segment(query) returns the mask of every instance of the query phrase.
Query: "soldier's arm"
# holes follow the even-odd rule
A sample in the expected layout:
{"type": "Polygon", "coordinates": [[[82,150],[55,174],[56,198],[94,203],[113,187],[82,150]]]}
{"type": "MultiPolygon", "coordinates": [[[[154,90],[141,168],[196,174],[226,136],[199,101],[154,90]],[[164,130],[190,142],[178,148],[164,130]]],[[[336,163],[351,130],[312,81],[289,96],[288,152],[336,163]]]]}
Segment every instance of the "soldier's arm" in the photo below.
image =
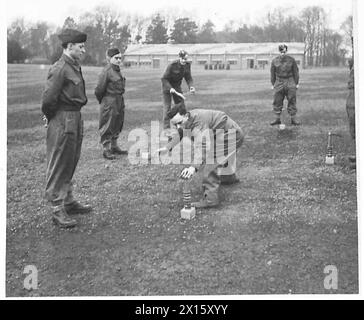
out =
{"type": "Polygon", "coordinates": [[[183,132],[181,135],[179,131],[177,135],[177,133],[173,135],[172,134],[172,139],[167,143],[166,148],[168,151],[172,151],[173,148],[181,141],[183,137],[183,132]]]}
{"type": "Polygon", "coordinates": [[[271,77],[271,82],[272,86],[274,86],[276,79],[276,74],[275,72],[274,59],[271,63],[271,67],[270,71],[271,77]]]}
{"type": "Polygon", "coordinates": [[[203,126],[196,126],[192,131],[192,135],[194,143],[194,167],[198,170],[206,163],[206,159],[207,155],[211,152],[211,145],[213,145],[213,138],[210,134],[210,130],[207,128],[203,126]],[[207,137],[208,135],[209,139],[208,138],[204,139],[203,137],[207,137]]]}
{"type": "Polygon", "coordinates": [[[107,70],[103,69],[98,78],[98,82],[96,87],[94,91],[96,98],[100,104],[105,94],[107,86],[107,70]]]}
{"type": "Polygon", "coordinates": [[[122,77],[122,93],[124,94],[125,93],[126,79],[123,75],[122,77]]]}
{"type": "Polygon", "coordinates": [[[47,78],[45,89],[42,96],[42,104],[41,109],[43,113],[49,121],[55,114],[57,110],[58,99],[62,89],[64,81],[64,72],[63,66],[56,65],[50,69],[47,78]]]}
{"type": "Polygon", "coordinates": [[[191,73],[191,65],[188,63],[186,67],[186,71],[184,77],[189,88],[193,87],[193,79],[191,73]]]}
{"type": "Polygon", "coordinates": [[[293,61],[292,67],[293,69],[293,74],[294,80],[297,86],[299,82],[299,70],[295,59],[293,58],[292,57],[293,61]]]}
{"type": "Polygon", "coordinates": [[[171,74],[171,70],[172,66],[170,63],[165,71],[162,78],[161,79],[162,83],[163,91],[167,91],[169,92],[172,87],[172,86],[169,80],[171,74]]]}

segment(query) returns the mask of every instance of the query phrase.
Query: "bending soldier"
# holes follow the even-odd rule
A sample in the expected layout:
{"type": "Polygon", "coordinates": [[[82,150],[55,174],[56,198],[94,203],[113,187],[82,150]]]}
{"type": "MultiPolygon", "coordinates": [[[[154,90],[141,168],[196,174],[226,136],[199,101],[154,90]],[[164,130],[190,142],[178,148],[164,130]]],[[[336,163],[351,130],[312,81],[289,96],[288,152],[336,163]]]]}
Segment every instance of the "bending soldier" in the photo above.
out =
{"type": "MultiPolygon", "coordinates": [[[[195,109],[188,112],[183,104],[178,104],[171,109],[169,115],[173,124],[184,130],[191,130],[191,136],[194,142],[195,149],[194,158],[194,165],[184,169],[181,174],[182,178],[188,179],[199,170],[203,168],[203,179],[202,183],[203,189],[203,198],[198,202],[191,204],[197,208],[206,208],[218,206],[220,202],[219,197],[219,189],[221,184],[233,184],[239,182],[236,176],[236,152],[243,142],[243,133],[240,127],[228,116],[224,112],[215,110],[195,109]],[[207,134],[209,138],[203,144],[203,139],[207,134]]],[[[165,153],[172,150],[174,146],[179,143],[178,135],[175,135],[173,140],[169,142],[167,146],[157,150],[161,153],[165,153]]]]}

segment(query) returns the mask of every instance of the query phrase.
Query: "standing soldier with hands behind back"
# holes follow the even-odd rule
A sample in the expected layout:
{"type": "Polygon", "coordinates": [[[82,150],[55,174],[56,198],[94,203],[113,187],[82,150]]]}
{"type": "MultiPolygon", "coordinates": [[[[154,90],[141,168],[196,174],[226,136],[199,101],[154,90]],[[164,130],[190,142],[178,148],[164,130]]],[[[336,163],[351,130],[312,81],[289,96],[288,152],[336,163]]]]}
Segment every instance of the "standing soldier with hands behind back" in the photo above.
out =
{"type": "Polygon", "coordinates": [[[282,123],[280,118],[283,106],[284,98],[286,97],[288,102],[287,109],[288,112],[291,117],[291,125],[301,125],[296,119],[297,108],[296,107],[296,91],[299,86],[299,72],[297,64],[293,57],[286,55],[288,49],[287,45],[283,44],[279,46],[280,56],[273,59],[271,66],[271,78],[272,90],[274,90],[273,110],[277,118],[270,124],[273,125],[278,125],[282,123]]]}
{"type": "MultiPolygon", "coordinates": [[[[349,59],[349,67],[350,71],[348,83],[348,89],[349,91],[347,96],[346,105],[347,116],[348,116],[350,134],[355,144],[356,133],[355,135],[355,91],[354,86],[355,88],[354,81],[354,58],[349,59]]],[[[356,157],[354,154],[353,156],[349,156],[349,159],[351,163],[350,167],[353,169],[357,168],[356,167],[356,157]]]]}
{"type": "Polygon", "coordinates": [[[115,159],[115,154],[127,154],[127,150],[121,150],[116,143],[123,126],[124,120],[124,111],[125,107],[123,95],[125,91],[125,80],[120,71],[120,66],[122,62],[122,54],[118,48],[111,48],[106,52],[108,63],[102,71],[99,77],[98,83],[95,89],[95,95],[100,104],[100,111],[99,128],[101,139],[101,143],[104,149],[103,154],[104,158],[111,160],[115,159]]]}
{"type": "Polygon", "coordinates": [[[188,60],[188,53],[182,49],[179,53],[179,59],[169,64],[162,78],[163,101],[164,105],[163,115],[164,129],[170,128],[170,119],[168,116],[168,112],[171,110],[172,94],[175,105],[183,102],[183,98],[177,95],[176,92],[182,94],[181,86],[183,78],[186,80],[188,86],[191,93],[195,93],[195,89],[193,86],[193,80],[191,74],[191,64],[188,60]]]}
{"type": "Polygon", "coordinates": [[[53,220],[58,225],[65,228],[74,227],[78,222],[69,215],[91,212],[91,207],[82,205],[73,198],[72,178],[76,168],[80,155],[83,136],[83,123],[80,110],[87,102],[85,90],[85,84],[79,63],[80,58],[85,52],[85,44],[88,35],[73,29],[66,29],[58,36],[62,43],[63,54],[59,60],[51,67],[49,71],[45,90],[43,94],[41,108],[48,123],[46,143],[47,147],[46,198],[51,203],[53,220]]]}

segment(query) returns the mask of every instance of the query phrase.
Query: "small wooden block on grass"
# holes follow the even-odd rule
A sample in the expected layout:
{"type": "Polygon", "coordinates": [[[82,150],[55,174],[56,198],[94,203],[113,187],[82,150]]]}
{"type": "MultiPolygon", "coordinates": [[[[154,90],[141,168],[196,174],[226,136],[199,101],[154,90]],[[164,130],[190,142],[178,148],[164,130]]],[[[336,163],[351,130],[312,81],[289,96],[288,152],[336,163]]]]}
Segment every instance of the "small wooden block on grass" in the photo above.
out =
{"type": "Polygon", "coordinates": [[[192,208],[185,208],[181,209],[181,218],[184,219],[190,220],[194,218],[196,214],[196,210],[195,207],[190,207],[192,208]]]}

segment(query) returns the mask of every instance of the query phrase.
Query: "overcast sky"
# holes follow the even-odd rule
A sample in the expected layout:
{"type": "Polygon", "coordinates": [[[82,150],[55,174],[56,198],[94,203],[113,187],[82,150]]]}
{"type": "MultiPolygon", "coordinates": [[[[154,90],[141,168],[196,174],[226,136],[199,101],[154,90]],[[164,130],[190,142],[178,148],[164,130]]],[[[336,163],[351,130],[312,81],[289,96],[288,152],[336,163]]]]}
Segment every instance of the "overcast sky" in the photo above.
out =
{"type": "Polygon", "coordinates": [[[211,19],[215,25],[217,30],[221,30],[224,25],[230,20],[247,23],[262,23],[264,15],[268,9],[273,9],[280,6],[286,7],[290,7],[293,13],[307,6],[314,5],[322,6],[329,14],[330,18],[330,27],[335,29],[340,27],[341,22],[343,22],[348,15],[352,13],[352,0],[346,0],[263,0],[246,1],[242,0],[183,0],[179,1],[163,0],[130,0],[126,1],[100,0],[64,0],[60,1],[44,0],[25,0],[7,1],[7,22],[8,24],[17,17],[25,17],[27,21],[35,22],[40,20],[47,21],[56,25],[62,25],[66,17],[71,16],[77,20],[78,16],[86,11],[92,10],[95,6],[107,4],[112,6],[126,13],[136,13],[144,15],[149,15],[159,11],[164,11],[168,8],[182,14],[184,12],[192,12],[198,23],[211,19]]]}

